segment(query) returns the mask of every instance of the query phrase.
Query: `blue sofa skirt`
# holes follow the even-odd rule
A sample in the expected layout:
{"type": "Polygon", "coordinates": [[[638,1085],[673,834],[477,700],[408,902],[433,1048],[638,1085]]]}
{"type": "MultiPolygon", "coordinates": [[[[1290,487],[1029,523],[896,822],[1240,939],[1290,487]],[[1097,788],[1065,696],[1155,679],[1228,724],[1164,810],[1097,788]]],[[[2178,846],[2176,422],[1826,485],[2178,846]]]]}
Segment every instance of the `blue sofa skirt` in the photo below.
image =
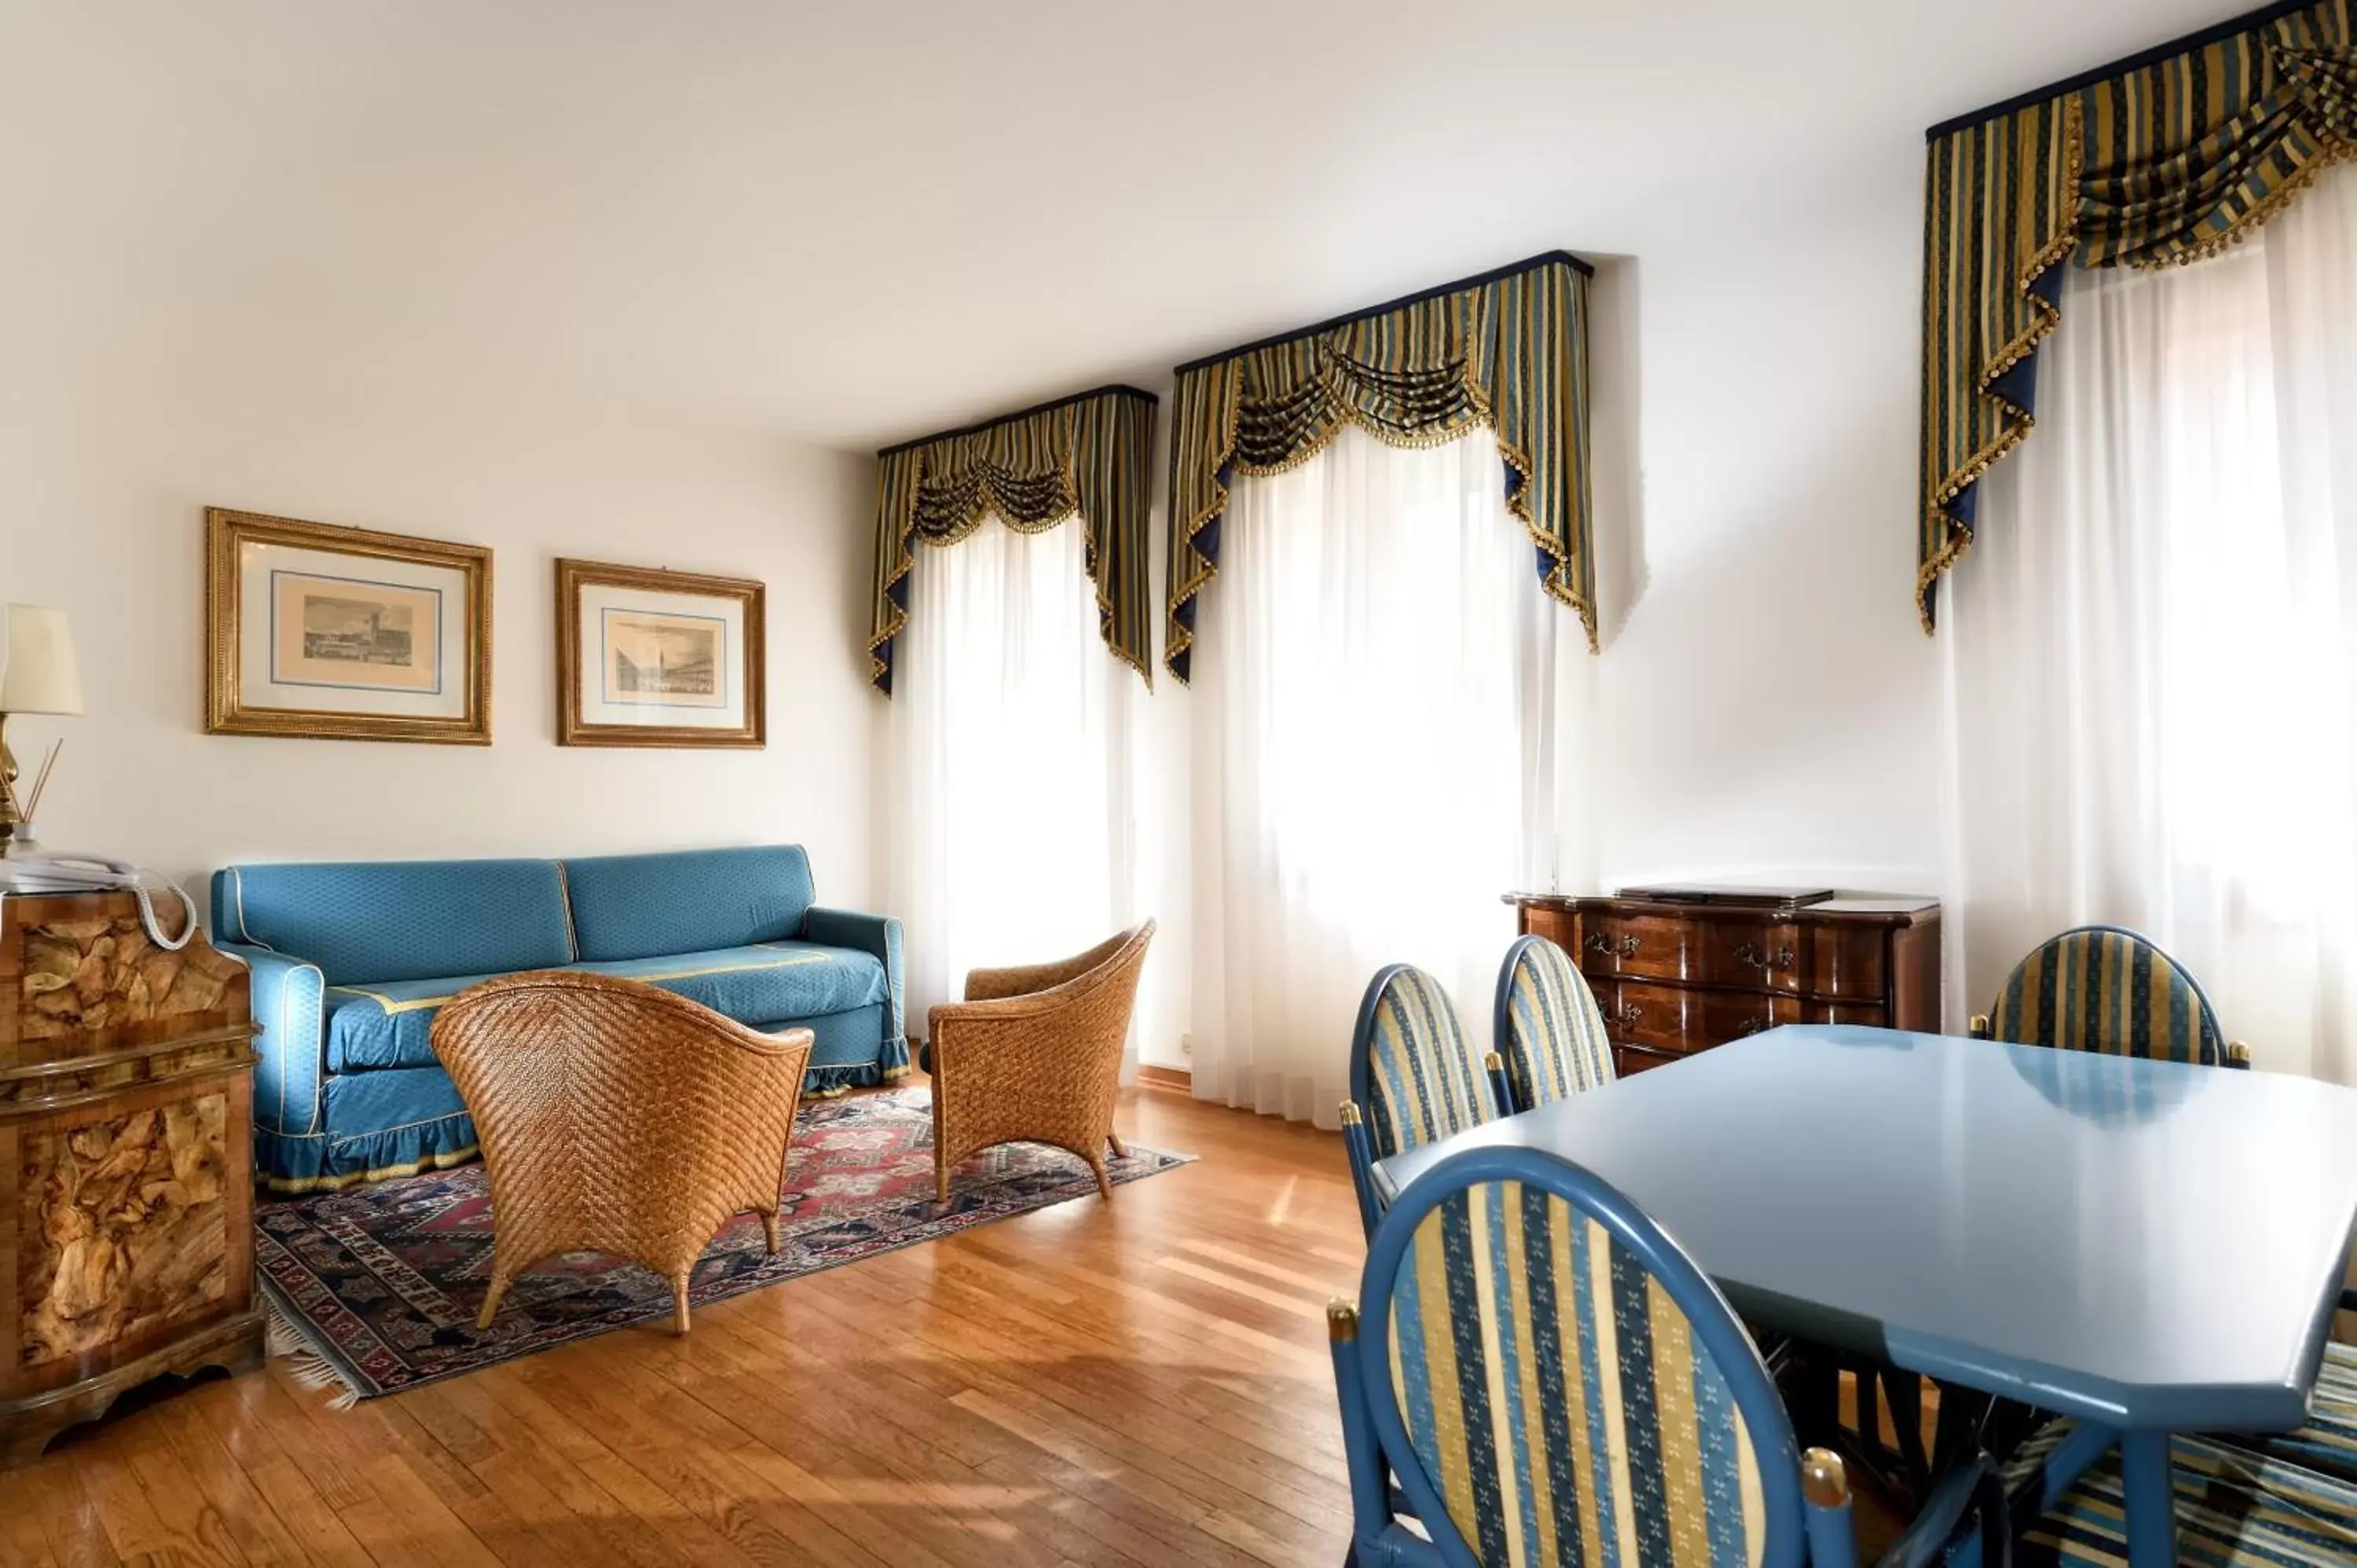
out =
{"type": "MultiPolygon", "coordinates": [[[[256,1129],[257,1176],[265,1189],[281,1195],[338,1189],[365,1181],[411,1175],[461,1164],[479,1153],[476,1131],[451,1078],[437,1065],[345,1072],[328,1077],[322,1089],[322,1130],[302,1135],[256,1129]]],[[[909,1067],[905,1041],[884,1041],[885,1006],[880,1003],[774,1026],[774,1031],[799,1026],[811,1028],[816,1037],[804,1085],[804,1095],[836,1095],[856,1087],[874,1087],[905,1076],[909,1067]]]]}
{"type": "Polygon", "coordinates": [[[308,1134],[277,1133],[257,1126],[255,1133],[257,1176],[264,1189],[283,1195],[336,1189],[367,1180],[410,1175],[462,1163],[479,1153],[475,1129],[450,1076],[438,1067],[372,1071],[329,1077],[323,1085],[321,1130],[308,1134]]]}
{"type": "Polygon", "coordinates": [[[777,1026],[755,1026],[771,1033],[796,1026],[812,1028],[815,1039],[804,1081],[804,1094],[836,1095],[854,1088],[873,1087],[907,1076],[910,1066],[905,1038],[886,1039],[886,1004],[878,1003],[777,1026]]]}

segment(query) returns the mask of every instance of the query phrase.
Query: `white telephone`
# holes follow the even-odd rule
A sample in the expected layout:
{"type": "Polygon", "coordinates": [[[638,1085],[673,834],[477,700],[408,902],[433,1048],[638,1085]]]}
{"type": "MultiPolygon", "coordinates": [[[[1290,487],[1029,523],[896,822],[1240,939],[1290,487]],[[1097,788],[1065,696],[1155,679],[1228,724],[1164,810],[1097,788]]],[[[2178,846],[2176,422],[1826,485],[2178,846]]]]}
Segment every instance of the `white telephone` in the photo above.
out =
{"type": "Polygon", "coordinates": [[[129,890],[135,896],[148,936],[160,947],[176,950],[186,946],[198,929],[197,908],[183,890],[158,875],[143,872],[125,861],[98,855],[70,853],[37,853],[0,857],[0,895],[39,895],[108,890],[129,890]],[[158,926],[152,897],[156,890],[167,891],[180,901],[184,920],[177,937],[167,936],[158,926]]]}

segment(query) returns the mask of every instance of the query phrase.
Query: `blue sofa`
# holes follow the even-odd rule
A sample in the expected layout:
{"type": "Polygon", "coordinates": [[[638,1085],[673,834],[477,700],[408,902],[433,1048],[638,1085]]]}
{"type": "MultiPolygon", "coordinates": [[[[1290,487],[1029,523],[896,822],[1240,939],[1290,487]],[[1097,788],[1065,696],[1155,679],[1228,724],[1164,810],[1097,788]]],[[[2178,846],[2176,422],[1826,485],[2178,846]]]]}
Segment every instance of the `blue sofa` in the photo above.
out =
{"type": "Polygon", "coordinates": [[[217,870],[211,881],[212,940],[252,966],[253,1015],[262,1026],[254,1099],[256,1161],[263,1185],[278,1192],[314,1191],[456,1164],[477,1153],[476,1133],[455,1087],[430,1049],[429,1027],[439,1005],[475,983],[521,970],[578,969],[648,981],[762,1030],[808,1026],[817,1036],[804,1090],[822,1093],[897,1079],[907,1071],[900,923],[888,918],[816,908],[807,856],[799,845],[567,860],[495,860],[245,865],[217,870]]]}

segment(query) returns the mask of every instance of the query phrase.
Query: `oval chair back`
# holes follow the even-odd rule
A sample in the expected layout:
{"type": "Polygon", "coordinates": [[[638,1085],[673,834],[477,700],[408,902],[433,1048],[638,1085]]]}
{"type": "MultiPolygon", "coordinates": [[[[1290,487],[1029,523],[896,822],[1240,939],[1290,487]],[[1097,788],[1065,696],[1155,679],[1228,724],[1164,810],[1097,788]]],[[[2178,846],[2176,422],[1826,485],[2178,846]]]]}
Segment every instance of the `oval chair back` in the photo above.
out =
{"type": "Polygon", "coordinates": [[[1496,991],[1493,1041],[1503,1061],[1513,1111],[1528,1110],[1615,1080],[1615,1069],[1604,1020],[1588,985],[1563,950],[1546,938],[1534,934],[1519,937],[1508,949],[1496,991]]]}
{"type": "MultiPolygon", "coordinates": [[[[1755,1346],[1717,1289],[1667,1234],[1622,1194],[1586,1169],[1534,1149],[1474,1149],[1435,1166],[1397,1198],[1372,1244],[1362,1281],[1355,1353],[1337,1365],[1359,1380],[1358,1408],[1410,1507],[1450,1568],[1672,1561],[1711,1568],[1799,1568],[1807,1557],[1801,1458],[1788,1414],[1755,1346]]],[[[1353,1424],[1353,1390],[1344,1389],[1346,1436],[1353,1424]]]]}
{"type": "Polygon", "coordinates": [[[2047,940],[2018,963],[2002,988],[1988,1017],[1986,1033],[1997,1040],[2063,1049],[2214,1066],[2229,1060],[2228,1047],[2214,1010],[2197,982],[2156,944],[2137,932],[2115,925],[2097,924],[2074,928],[2047,940]]]}
{"type": "Polygon", "coordinates": [[[1372,1179],[1372,1164],[1491,1120],[1502,1111],[1494,1052],[1487,1062],[1477,1058],[1452,1001],[1436,979],[1412,965],[1398,962],[1379,970],[1365,992],[1353,1032],[1350,1101],[1342,1109],[1345,1136],[1366,1230],[1371,1236],[1383,1209],[1372,1179]]]}

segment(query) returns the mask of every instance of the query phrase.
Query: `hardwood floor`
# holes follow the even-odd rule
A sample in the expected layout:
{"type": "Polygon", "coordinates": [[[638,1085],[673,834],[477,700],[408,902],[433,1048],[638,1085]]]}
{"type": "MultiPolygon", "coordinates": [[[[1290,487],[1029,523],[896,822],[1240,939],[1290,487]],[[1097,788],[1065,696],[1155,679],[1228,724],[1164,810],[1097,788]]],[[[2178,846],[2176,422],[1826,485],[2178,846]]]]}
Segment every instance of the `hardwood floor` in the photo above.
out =
{"type": "Polygon", "coordinates": [[[1200,1155],[1199,1163],[1117,1190],[700,1307],[683,1340],[658,1321],[342,1411],[283,1369],[195,1381],[68,1436],[36,1465],[0,1474],[0,1564],[299,1563],[580,1568],[587,1564],[1018,1565],[1337,1564],[1345,1552],[1349,1504],[1322,1316],[1329,1296],[1353,1294],[1363,1250],[1340,1138],[1149,1090],[1125,1095],[1118,1126],[1145,1144],[1200,1155]]]}

